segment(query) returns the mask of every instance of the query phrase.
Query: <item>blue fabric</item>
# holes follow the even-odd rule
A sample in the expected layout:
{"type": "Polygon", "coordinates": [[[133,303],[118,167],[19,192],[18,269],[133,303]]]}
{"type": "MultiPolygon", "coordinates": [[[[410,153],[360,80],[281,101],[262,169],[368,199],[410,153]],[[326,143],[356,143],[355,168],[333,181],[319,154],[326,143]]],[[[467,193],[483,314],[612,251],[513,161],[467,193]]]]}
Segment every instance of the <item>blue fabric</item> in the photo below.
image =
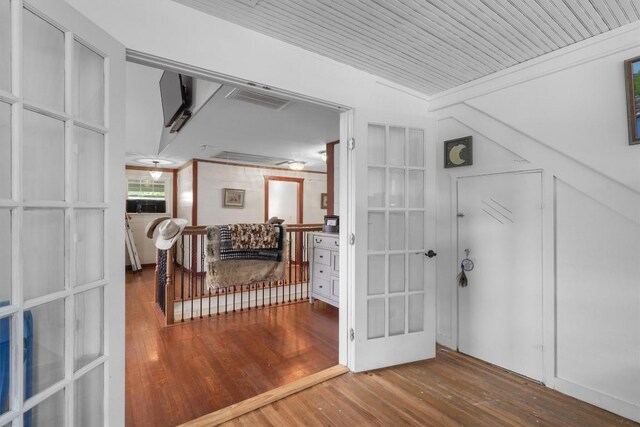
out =
{"type": "MultiPolygon", "coordinates": [[[[10,344],[11,332],[11,316],[0,319],[0,404],[2,413],[6,412],[9,408],[10,370],[10,362],[11,348],[10,344]]],[[[24,320],[24,373],[25,377],[24,392],[24,396],[25,400],[32,396],[33,392],[33,385],[32,381],[33,373],[33,320],[31,311],[25,311],[23,316],[24,320]]],[[[30,410],[24,414],[24,427],[31,427],[32,421],[32,411],[30,410]]],[[[9,305],[9,301],[0,301],[0,308],[9,305]]]]}

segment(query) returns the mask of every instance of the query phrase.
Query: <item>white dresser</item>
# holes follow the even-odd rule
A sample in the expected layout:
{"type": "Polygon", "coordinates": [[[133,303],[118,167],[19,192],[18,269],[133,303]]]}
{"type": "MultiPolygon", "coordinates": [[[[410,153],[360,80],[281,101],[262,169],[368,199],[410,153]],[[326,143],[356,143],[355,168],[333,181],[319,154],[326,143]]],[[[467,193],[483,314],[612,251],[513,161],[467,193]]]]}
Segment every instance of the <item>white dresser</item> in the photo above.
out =
{"type": "Polygon", "coordinates": [[[309,234],[308,238],[310,279],[309,280],[309,297],[310,303],[313,303],[314,299],[318,299],[336,307],[339,305],[339,235],[335,233],[314,232],[309,234]]]}

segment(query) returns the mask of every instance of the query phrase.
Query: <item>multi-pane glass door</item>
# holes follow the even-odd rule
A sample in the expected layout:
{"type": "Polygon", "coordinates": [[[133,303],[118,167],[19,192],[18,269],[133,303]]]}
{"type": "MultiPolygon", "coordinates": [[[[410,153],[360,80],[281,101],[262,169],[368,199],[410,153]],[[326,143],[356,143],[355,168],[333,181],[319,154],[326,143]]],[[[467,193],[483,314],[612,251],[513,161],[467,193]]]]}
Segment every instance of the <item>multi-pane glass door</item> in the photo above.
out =
{"type": "Polygon", "coordinates": [[[435,187],[433,147],[427,144],[428,120],[388,113],[356,110],[354,124],[355,147],[350,151],[349,162],[352,204],[355,214],[349,226],[354,232],[354,321],[355,361],[349,366],[358,371],[382,367],[431,357],[435,350],[434,263],[424,256],[429,246],[435,244],[435,222],[433,192],[426,189],[435,187]]]}
{"type": "Polygon", "coordinates": [[[0,417],[0,425],[51,426],[98,426],[104,424],[105,410],[105,291],[109,279],[106,268],[106,215],[108,210],[105,176],[109,131],[106,115],[105,74],[108,70],[106,56],[57,22],[21,0],[0,0],[0,241],[0,417]]]}
{"type": "Polygon", "coordinates": [[[424,222],[424,130],[369,124],[368,155],[368,249],[367,314],[367,340],[424,331],[424,265],[425,261],[424,222]]]}

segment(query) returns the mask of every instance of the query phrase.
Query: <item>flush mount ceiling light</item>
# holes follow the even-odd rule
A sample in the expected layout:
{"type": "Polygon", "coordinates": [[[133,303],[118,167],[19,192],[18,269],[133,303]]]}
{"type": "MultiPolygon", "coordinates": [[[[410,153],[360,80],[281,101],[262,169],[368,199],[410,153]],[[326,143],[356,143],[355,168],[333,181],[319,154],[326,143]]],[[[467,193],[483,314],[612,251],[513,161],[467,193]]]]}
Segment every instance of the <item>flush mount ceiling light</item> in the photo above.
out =
{"type": "Polygon", "coordinates": [[[288,163],[288,167],[292,170],[298,171],[303,170],[305,166],[305,162],[297,161],[291,161],[289,162],[288,163]]]}
{"type": "Polygon", "coordinates": [[[160,162],[158,161],[153,161],[153,162],[155,166],[156,170],[151,170],[150,173],[151,176],[154,181],[155,181],[159,180],[163,173],[161,170],[157,169],[160,162]]]}

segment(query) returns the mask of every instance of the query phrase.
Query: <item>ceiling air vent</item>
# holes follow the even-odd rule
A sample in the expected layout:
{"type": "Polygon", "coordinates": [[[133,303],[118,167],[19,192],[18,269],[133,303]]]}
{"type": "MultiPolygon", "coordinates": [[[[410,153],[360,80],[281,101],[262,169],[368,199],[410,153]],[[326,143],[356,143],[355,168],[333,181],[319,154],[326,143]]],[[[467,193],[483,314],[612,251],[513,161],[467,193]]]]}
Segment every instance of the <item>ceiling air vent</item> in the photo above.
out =
{"type": "Polygon", "coordinates": [[[252,163],[264,165],[276,165],[281,164],[290,160],[288,159],[258,155],[225,151],[211,156],[212,159],[222,160],[226,161],[242,163],[252,163]]]}
{"type": "Polygon", "coordinates": [[[246,89],[235,88],[225,97],[228,99],[233,99],[243,101],[275,110],[281,110],[287,106],[291,101],[289,100],[246,89]]]}

